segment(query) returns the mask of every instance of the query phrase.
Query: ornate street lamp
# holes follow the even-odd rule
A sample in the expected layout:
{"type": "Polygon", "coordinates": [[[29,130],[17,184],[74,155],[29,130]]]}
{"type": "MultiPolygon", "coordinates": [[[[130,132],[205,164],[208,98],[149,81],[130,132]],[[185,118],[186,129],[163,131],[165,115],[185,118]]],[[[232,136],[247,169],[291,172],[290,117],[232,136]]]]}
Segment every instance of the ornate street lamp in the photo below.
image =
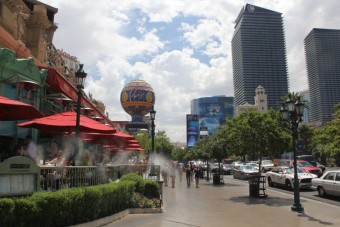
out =
{"type": "Polygon", "coordinates": [[[81,64],[80,64],[77,72],[75,72],[77,89],[78,89],[77,95],[78,95],[77,99],[76,122],[76,133],[77,137],[79,137],[80,131],[80,108],[81,104],[82,90],[84,87],[85,80],[87,75],[88,74],[84,72],[83,67],[85,65],[81,64]]]}
{"type": "Polygon", "coordinates": [[[292,211],[295,211],[300,213],[304,211],[304,209],[300,202],[299,181],[297,171],[297,159],[296,155],[297,155],[296,141],[298,138],[298,131],[297,131],[299,123],[302,122],[303,113],[304,109],[304,104],[301,102],[300,97],[292,97],[292,95],[289,95],[287,101],[286,99],[285,105],[281,107],[281,112],[283,120],[288,121],[289,123],[289,128],[292,132],[292,138],[293,142],[292,143],[293,148],[294,164],[293,162],[294,168],[294,203],[291,208],[292,211]]]}
{"type": "Polygon", "coordinates": [[[152,144],[151,159],[151,164],[153,164],[153,160],[152,158],[154,154],[154,145],[155,129],[155,124],[154,124],[156,112],[152,106],[151,112],[150,110],[151,126],[151,134],[152,142],[151,146],[152,144]]]}

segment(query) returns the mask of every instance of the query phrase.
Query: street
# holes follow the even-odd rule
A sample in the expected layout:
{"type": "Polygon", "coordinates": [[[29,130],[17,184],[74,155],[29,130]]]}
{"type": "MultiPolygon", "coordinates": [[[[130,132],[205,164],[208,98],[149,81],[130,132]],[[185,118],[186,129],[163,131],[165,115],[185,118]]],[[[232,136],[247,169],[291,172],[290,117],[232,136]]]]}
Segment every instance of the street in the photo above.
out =
{"type": "MultiPolygon", "coordinates": [[[[340,197],[333,197],[329,196],[325,198],[323,198],[319,197],[316,188],[312,187],[313,188],[305,189],[301,189],[300,192],[300,197],[302,197],[312,199],[318,201],[327,203],[338,206],[340,207],[340,197]]],[[[269,187],[267,183],[267,190],[279,191],[280,192],[294,195],[294,192],[289,190],[285,189],[285,187],[276,186],[274,187],[269,187]]],[[[224,177],[228,179],[233,180],[247,184],[248,184],[248,181],[247,180],[243,180],[233,179],[233,175],[225,175],[224,177]]],[[[338,167],[327,167],[326,170],[339,170],[340,168],[338,167]]]]}

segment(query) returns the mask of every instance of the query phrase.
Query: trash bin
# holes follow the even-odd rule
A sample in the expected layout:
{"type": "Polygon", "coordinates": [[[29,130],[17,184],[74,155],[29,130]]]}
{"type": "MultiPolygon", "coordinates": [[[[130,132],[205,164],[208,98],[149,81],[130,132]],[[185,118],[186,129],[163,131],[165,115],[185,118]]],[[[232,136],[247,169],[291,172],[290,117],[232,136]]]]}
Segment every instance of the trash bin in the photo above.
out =
{"type": "Polygon", "coordinates": [[[213,174],[213,184],[220,184],[221,183],[220,180],[220,174],[213,174]]]}
{"type": "Polygon", "coordinates": [[[252,197],[259,197],[259,176],[254,176],[249,179],[249,196],[252,197]]]}

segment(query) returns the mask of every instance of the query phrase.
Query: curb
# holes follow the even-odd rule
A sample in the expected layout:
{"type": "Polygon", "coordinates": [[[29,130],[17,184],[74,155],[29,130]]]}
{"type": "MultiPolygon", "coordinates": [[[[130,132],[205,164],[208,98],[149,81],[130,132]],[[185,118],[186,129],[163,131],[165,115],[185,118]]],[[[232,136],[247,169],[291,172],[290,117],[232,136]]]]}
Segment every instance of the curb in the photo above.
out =
{"type": "Polygon", "coordinates": [[[75,227],[97,227],[106,225],[123,218],[126,216],[130,214],[150,214],[163,213],[163,208],[130,208],[109,216],[102,218],[90,222],[82,223],[83,224],[72,225],[75,227]]]}

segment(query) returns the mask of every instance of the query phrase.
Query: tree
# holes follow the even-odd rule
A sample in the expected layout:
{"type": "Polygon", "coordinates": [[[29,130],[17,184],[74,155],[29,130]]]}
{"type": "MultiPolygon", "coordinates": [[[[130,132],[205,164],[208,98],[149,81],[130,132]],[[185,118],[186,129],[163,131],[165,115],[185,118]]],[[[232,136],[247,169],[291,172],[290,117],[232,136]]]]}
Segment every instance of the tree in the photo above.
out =
{"type": "Polygon", "coordinates": [[[187,148],[179,148],[181,149],[173,150],[171,154],[171,155],[173,159],[178,161],[182,161],[186,159],[185,156],[187,154],[188,150],[187,148]]]}
{"type": "MultiPolygon", "coordinates": [[[[167,136],[165,131],[157,131],[155,134],[154,149],[155,153],[164,155],[167,158],[171,157],[171,154],[173,150],[173,145],[172,145],[170,140],[167,136]]],[[[152,139],[148,132],[149,131],[140,131],[135,137],[138,142],[139,142],[140,146],[144,149],[145,155],[150,155],[152,151],[152,139]]]]}
{"type": "Polygon", "coordinates": [[[298,128],[298,130],[299,138],[303,141],[303,145],[302,152],[305,154],[312,154],[313,148],[311,145],[311,143],[313,135],[313,129],[311,127],[304,125],[298,128]]]}
{"type": "MultiPolygon", "coordinates": [[[[289,146],[290,136],[288,132],[282,126],[280,115],[278,111],[270,110],[266,113],[260,113],[254,110],[250,110],[228,121],[226,125],[222,128],[226,137],[224,141],[228,150],[235,155],[245,158],[246,155],[252,158],[252,159],[259,158],[261,163],[263,156],[272,156],[279,153],[282,153],[287,150],[289,146]]],[[[259,169],[261,170],[261,165],[259,169]]]]}
{"type": "Polygon", "coordinates": [[[323,128],[317,129],[316,129],[313,137],[312,142],[317,151],[318,151],[323,154],[323,156],[333,157],[336,158],[337,164],[338,165],[340,165],[340,104],[336,104],[336,111],[334,115],[334,119],[326,124],[323,128]]]}
{"type": "Polygon", "coordinates": [[[156,153],[164,155],[166,158],[170,158],[173,150],[173,146],[165,131],[157,131],[155,135],[155,151],[156,153]]]}

